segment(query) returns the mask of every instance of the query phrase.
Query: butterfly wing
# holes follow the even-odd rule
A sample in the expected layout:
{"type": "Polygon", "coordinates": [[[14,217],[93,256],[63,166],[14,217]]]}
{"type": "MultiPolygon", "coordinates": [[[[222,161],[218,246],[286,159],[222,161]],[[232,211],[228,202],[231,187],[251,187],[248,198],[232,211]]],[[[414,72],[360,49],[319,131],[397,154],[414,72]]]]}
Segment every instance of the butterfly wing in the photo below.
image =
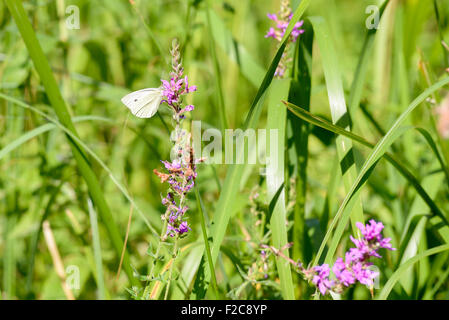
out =
{"type": "Polygon", "coordinates": [[[148,88],[133,92],[125,96],[121,100],[130,110],[135,116],[142,118],[151,118],[157,111],[160,104],[162,100],[162,89],[158,88],[148,88]]]}

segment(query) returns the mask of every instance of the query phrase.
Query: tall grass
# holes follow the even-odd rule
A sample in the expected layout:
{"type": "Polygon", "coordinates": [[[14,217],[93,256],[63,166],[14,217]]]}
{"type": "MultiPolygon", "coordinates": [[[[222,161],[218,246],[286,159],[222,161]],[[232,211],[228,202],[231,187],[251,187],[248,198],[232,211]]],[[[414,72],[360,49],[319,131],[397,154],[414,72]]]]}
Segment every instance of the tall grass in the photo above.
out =
{"type": "MultiPolygon", "coordinates": [[[[445,1],[291,0],[293,15],[281,43],[277,46],[264,36],[271,25],[265,14],[279,11],[280,1],[114,1],[60,0],[56,2],[7,0],[0,3],[0,229],[0,295],[2,299],[66,299],[72,295],[77,299],[313,299],[447,299],[449,295],[449,202],[449,143],[441,124],[437,107],[445,105],[449,81],[449,6],[445,1]],[[199,164],[195,188],[187,200],[191,230],[186,238],[159,242],[164,235],[161,196],[165,189],[153,173],[170,154],[170,113],[162,107],[151,120],[132,117],[119,100],[132,90],[160,86],[160,79],[167,78],[170,57],[167,50],[174,37],[181,41],[182,61],[190,80],[199,90],[185,101],[196,106],[187,122],[200,119],[203,130],[216,127],[225,135],[227,129],[275,129],[278,141],[268,141],[267,150],[274,144],[278,163],[269,162],[267,166],[246,164],[199,164]],[[379,285],[372,293],[360,283],[337,295],[316,296],[316,287],[295,271],[325,263],[331,265],[352,245],[348,236],[362,237],[355,223],[371,220],[382,221],[396,251],[382,252],[383,258],[375,262],[380,272],[379,285]],[[80,10],[80,29],[69,29],[65,10],[71,4],[80,10]],[[377,5],[380,28],[367,28],[367,5],[377,5]],[[284,54],[291,57],[287,78],[279,80],[274,74],[284,54]],[[304,32],[293,45],[288,38],[296,22],[304,19],[304,32]]],[[[202,141],[203,151],[210,141],[202,141]]]]}

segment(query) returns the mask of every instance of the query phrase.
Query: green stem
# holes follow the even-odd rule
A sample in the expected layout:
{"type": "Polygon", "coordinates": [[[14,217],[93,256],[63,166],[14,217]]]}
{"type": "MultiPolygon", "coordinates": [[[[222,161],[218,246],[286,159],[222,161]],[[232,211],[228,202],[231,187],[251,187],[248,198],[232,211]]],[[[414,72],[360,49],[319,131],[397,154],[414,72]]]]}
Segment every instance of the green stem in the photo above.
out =
{"type": "Polygon", "coordinates": [[[172,262],[170,266],[169,275],[168,281],[165,293],[164,300],[167,300],[171,282],[172,278],[173,269],[176,259],[178,255],[178,243],[179,237],[180,236],[176,235],[174,246],[172,262]]]}
{"type": "Polygon", "coordinates": [[[166,231],[167,226],[167,222],[168,208],[165,213],[164,216],[165,217],[158,244],[152,263],[150,271],[146,285],[144,290],[143,297],[146,301],[148,299],[149,293],[151,286],[150,284],[153,279],[155,266],[157,262],[160,252],[160,250],[162,246],[162,242],[164,242],[164,238],[166,231]]]}
{"type": "Polygon", "coordinates": [[[212,34],[211,18],[210,15],[209,2],[207,3],[208,7],[206,9],[207,24],[209,33],[210,45],[210,49],[212,56],[214,67],[215,76],[219,101],[219,110],[221,127],[223,133],[228,126],[225,109],[224,99],[222,85],[220,68],[216,52],[215,43],[212,34]]]}
{"type": "Polygon", "coordinates": [[[217,301],[220,298],[216,279],[215,270],[213,263],[209,244],[206,226],[205,221],[204,212],[198,189],[199,188],[195,188],[195,193],[197,201],[197,205],[199,209],[200,213],[200,217],[201,225],[203,236],[209,267],[210,268],[212,284],[217,301]]]}

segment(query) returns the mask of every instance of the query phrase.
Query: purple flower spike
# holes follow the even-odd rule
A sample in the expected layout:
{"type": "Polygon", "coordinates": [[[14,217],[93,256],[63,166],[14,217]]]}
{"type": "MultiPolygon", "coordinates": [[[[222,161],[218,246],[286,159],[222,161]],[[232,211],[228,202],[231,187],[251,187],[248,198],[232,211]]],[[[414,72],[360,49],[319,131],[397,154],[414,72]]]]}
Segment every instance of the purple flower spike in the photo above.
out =
{"type": "MultiPolygon", "coordinates": [[[[275,27],[270,27],[268,31],[265,36],[265,38],[273,38],[279,43],[281,42],[284,36],[288,26],[293,16],[292,11],[287,2],[282,2],[280,12],[277,14],[272,14],[268,13],[267,17],[275,23],[275,27]]],[[[283,78],[285,74],[288,67],[292,60],[288,58],[287,49],[282,56],[282,57],[275,72],[275,77],[279,78],[283,78]]],[[[306,32],[302,29],[300,29],[303,25],[304,22],[302,20],[294,24],[289,41],[292,42],[296,42],[300,35],[306,32]]]]}
{"type": "Polygon", "coordinates": [[[302,20],[300,21],[295,24],[295,28],[299,28],[302,27],[303,23],[304,25],[304,21],[302,20]]]}
{"type": "Polygon", "coordinates": [[[181,63],[179,45],[175,40],[171,51],[172,59],[172,69],[169,80],[161,79],[163,94],[165,97],[163,101],[172,109],[175,129],[170,138],[174,141],[173,152],[175,150],[173,162],[162,160],[161,161],[165,168],[166,172],[160,172],[155,169],[154,173],[160,178],[162,183],[168,182],[169,186],[166,198],[162,198],[162,203],[166,208],[166,212],[162,217],[167,223],[166,236],[176,237],[185,235],[190,229],[185,219],[186,212],[188,211],[188,207],[185,203],[187,198],[187,193],[193,188],[195,179],[197,175],[196,170],[196,164],[202,161],[199,159],[193,159],[194,152],[192,147],[191,134],[181,129],[181,122],[185,117],[185,113],[194,110],[194,105],[183,105],[183,96],[198,89],[195,85],[190,86],[188,76],[183,74],[184,70],[181,63]]]}
{"type": "Polygon", "coordinates": [[[185,93],[189,93],[197,91],[197,86],[190,86],[190,88],[188,82],[188,78],[186,75],[184,79],[185,87],[185,93]]]}
{"type": "Polygon", "coordinates": [[[391,240],[391,238],[384,238],[379,241],[379,247],[382,248],[394,251],[395,250],[397,249],[393,248],[390,242],[391,240]]]}
{"type": "Polygon", "coordinates": [[[383,238],[382,233],[384,226],[381,222],[377,222],[371,219],[368,224],[357,223],[356,225],[361,232],[363,238],[359,239],[350,236],[351,241],[355,244],[356,248],[351,248],[345,254],[345,259],[339,257],[333,265],[332,270],[335,276],[335,281],[329,279],[329,265],[316,266],[313,269],[305,270],[305,275],[312,274],[312,281],[323,295],[328,291],[342,292],[343,288],[354,284],[358,282],[372,288],[374,284],[374,280],[379,276],[379,272],[375,271],[370,268],[373,264],[369,260],[371,257],[382,258],[377,251],[382,248],[390,250],[397,250],[391,246],[391,238],[383,238]]]}
{"type": "Polygon", "coordinates": [[[162,101],[166,103],[174,112],[174,118],[178,120],[185,118],[181,114],[184,109],[182,107],[182,97],[187,94],[197,91],[197,86],[189,86],[188,76],[183,74],[184,70],[180,62],[179,45],[174,45],[172,52],[172,62],[173,70],[170,74],[170,79],[169,81],[161,79],[163,94],[166,98],[162,101]]]}

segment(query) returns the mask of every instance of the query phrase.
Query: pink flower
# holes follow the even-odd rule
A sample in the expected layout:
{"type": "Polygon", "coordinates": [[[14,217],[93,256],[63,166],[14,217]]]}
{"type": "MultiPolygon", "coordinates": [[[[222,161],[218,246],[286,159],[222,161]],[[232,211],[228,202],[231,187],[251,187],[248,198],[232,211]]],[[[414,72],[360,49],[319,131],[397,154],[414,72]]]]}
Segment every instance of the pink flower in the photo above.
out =
{"type": "Polygon", "coordinates": [[[269,19],[275,21],[275,22],[278,21],[277,15],[275,14],[269,14],[268,12],[267,16],[269,19]]]}
{"type": "Polygon", "coordinates": [[[378,253],[379,249],[384,248],[390,250],[395,250],[390,243],[391,238],[383,238],[382,233],[384,225],[371,219],[368,224],[357,223],[356,225],[360,230],[363,236],[360,240],[350,236],[351,241],[355,244],[356,248],[350,248],[345,254],[345,260],[339,257],[334,264],[332,270],[335,276],[335,281],[329,280],[329,266],[325,264],[321,266],[317,266],[309,270],[305,270],[305,275],[312,274],[313,276],[312,281],[323,295],[328,291],[334,290],[338,293],[343,286],[348,287],[357,281],[372,288],[375,279],[380,273],[369,269],[373,264],[369,262],[370,257],[382,258],[378,253]]]}
{"type": "Polygon", "coordinates": [[[183,75],[184,70],[180,61],[179,45],[175,42],[171,51],[172,57],[172,71],[170,74],[170,80],[165,80],[161,79],[163,94],[166,98],[162,101],[172,108],[175,125],[176,141],[174,146],[178,153],[177,158],[171,162],[167,161],[161,161],[168,173],[161,173],[155,169],[154,173],[160,178],[162,183],[168,182],[169,189],[166,197],[162,199],[162,203],[166,208],[166,213],[163,217],[167,222],[166,234],[172,237],[186,235],[184,234],[191,230],[184,218],[189,206],[184,204],[187,194],[194,186],[194,181],[197,175],[196,170],[196,160],[192,158],[193,152],[190,136],[185,136],[184,132],[180,129],[181,122],[185,117],[184,113],[192,111],[195,106],[189,105],[183,107],[182,96],[197,90],[197,86],[189,86],[188,77],[183,75]]]}
{"type": "Polygon", "coordinates": [[[265,38],[271,38],[269,37],[276,39],[276,32],[274,28],[272,27],[271,26],[269,30],[265,36],[265,38]]]}
{"type": "Polygon", "coordinates": [[[375,220],[371,219],[367,225],[365,227],[362,223],[358,222],[357,221],[356,225],[360,230],[365,239],[368,241],[375,239],[379,240],[380,236],[381,238],[381,233],[384,227],[384,226],[381,222],[377,223],[376,222],[375,220]]]}
{"type": "Polygon", "coordinates": [[[358,262],[352,266],[352,269],[356,278],[360,283],[371,287],[373,284],[373,280],[380,274],[377,272],[373,271],[367,268],[372,264],[367,264],[362,262],[358,262]]]}
{"type": "Polygon", "coordinates": [[[346,286],[348,287],[350,285],[355,283],[355,277],[353,273],[349,270],[348,270],[344,261],[342,258],[338,258],[335,263],[332,269],[333,272],[338,280],[346,286]]]}
{"type": "MultiPolygon", "coordinates": [[[[293,15],[291,14],[286,18],[280,18],[275,14],[267,14],[268,18],[276,23],[276,28],[271,27],[265,36],[265,38],[272,38],[278,40],[276,41],[281,41],[284,36],[289,23],[291,20],[293,15]]],[[[292,35],[292,42],[296,42],[298,37],[306,31],[301,28],[304,22],[305,21],[301,20],[294,25],[291,35],[292,35]]]]}
{"type": "Polygon", "coordinates": [[[329,278],[330,269],[328,264],[322,264],[324,265],[314,267],[314,271],[318,272],[318,274],[314,276],[312,282],[317,286],[319,290],[322,295],[325,295],[327,291],[331,289],[333,285],[333,283],[329,278]]]}

